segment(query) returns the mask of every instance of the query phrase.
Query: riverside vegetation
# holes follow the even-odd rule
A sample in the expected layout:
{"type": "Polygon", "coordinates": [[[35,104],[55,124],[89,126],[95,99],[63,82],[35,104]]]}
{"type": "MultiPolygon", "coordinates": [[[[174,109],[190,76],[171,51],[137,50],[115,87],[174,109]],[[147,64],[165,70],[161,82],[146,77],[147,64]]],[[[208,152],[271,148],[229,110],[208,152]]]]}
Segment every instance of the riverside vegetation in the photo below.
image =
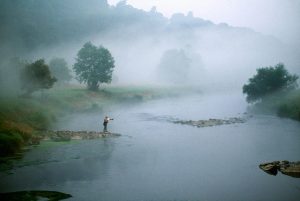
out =
{"type": "Polygon", "coordinates": [[[297,89],[298,85],[297,81],[299,77],[295,74],[290,74],[285,67],[283,63],[279,63],[274,66],[258,68],[257,73],[253,77],[249,79],[248,83],[243,86],[243,93],[247,95],[246,98],[247,102],[254,103],[254,107],[251,109],[256,112],[268,113],[272,114],[277,113],[278,116],[291,118],[300,121],[300,90],[297,89]]]}
{"type": "Polygon", "coordinates": [[[104,107],[120,104],[125,104],[136,103],[157,98],[164,96],[173,96],[177,94],[178,90],[167,88],[143,87],[116,87],[110,86],[97,91],[91,91],[84,88],[76,87],[65,87],[55,88],[42,92],[35,92],[31,98],[9,97],[11,98],[2,97],[0,101],[0,156],[5,157],[13,155],[21,151],[24,146],[27,145],[35,144],[60,118],[68,114],[73,114],[85,112],[101,112],[104,107]]]}
{"type": "Polygon", "coordinates": [[[288,118],[300,121],[300,89],[296,89],[298,90],[294,90],[287,93],[278,92],[268,96],[264,98],[265,99],[258,103],[256,103],[255,107],[251,108],[251,111],[258,113],[262,113],[266,114],[277,115],[280,117],[284,118],[288,118]]]}

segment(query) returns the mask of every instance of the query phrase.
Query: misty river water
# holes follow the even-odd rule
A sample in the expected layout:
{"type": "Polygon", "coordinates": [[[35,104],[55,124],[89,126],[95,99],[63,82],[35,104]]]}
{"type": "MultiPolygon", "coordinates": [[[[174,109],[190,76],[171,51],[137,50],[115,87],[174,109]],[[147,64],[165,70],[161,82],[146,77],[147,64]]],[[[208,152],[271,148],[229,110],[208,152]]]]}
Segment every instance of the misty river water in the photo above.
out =
{"type": "Polygon", "coordinates": [[[287,200],[291,201],[300,199],[300,179],[289,177],[280,173],[276,176],[272,176],[265,173],[257,167],[260,163],[278,160],[300,161],[300,123],[289,119],[282,119],[272,116],[258,115],[250,116],[245,113],[247,105],[242,95],[233,93],[224,94],[196,95],[183,98],[168,98],[131,105],[108,108],[103,112],[90,114],[80,114],[64,120],[55,129],[84,130],[102,130],[102,119],[105,114],[115,118],[108,124],[108,129],[113,132],[123,134],[117,138],[107,138],[96,140],[76,141],[68,143],[46,143],[28,151],[10,175],[2,173],[0,182],[1,192],[28,190],[50,190],[68,193],[73,196],[70,200],[137,201],[240,201],[267,200],[278,201],[287,200]],[[248,120],[244,123],[201,128],[167,122],[168,119],[196,120],[214,118],[228,118],[230,117],[241,117],[248,120]]]}

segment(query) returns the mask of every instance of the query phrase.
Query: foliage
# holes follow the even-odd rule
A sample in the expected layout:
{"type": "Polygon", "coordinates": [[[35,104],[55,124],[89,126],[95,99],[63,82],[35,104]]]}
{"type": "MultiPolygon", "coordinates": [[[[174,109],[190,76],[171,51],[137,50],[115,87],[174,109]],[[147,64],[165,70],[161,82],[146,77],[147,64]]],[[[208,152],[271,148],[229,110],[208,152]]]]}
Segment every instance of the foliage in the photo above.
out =
{"type": "Polygon", "coordinates": [[[153,34],[163,34],[165,30],[174,31],[172,27],[180,27],[187,28],[209,26],[213,25],[212,23],[201,19],[190,16],[182,16],[178,18],[170,20],[154,9],[148,12],[133,7],[124,1],[119,3],[115,6],[110,6],[106,0],[45,0],[0,0],[0,31],[0,43],[2,48],[0,48],[0,58],[13,54],[20,54],[29,52],[41,47],[55,46],[64,42],[72,42],[86,37],[91,35],[105,33],[109,32],[115,35],[115,37],[124,37],[136,39],[137,36],[147,34],[153,36],[153,34]],[[144,34],[137,34],[138,32],[144,34]]]}
{"type": "Polygon", "coordinates": [[[58,83],[65,83],[70,81],[72,77],[66,61],[62,58],[54,58],[50,60],[49,65],[50,70],[53,75],[57,80],[58,83]]]}
{"type": "Polygon", "coordinates": [[[249,79],[249,84],[245,84],[243,87],[243,93],[247,94],[247,101],[250,102],[254,102],[262,99],[264,96],[269,95],[277,91],[288,91],[297,87],[297,82],[298,76],[296,75],[292,75],[285,69],[284,64],[280,63],[273,67],[265,67],[257,69],[257,74],[253,76],[253,77],[249,79]]]}
{"type": "MultiPolygon", "coordinates": [[[[2,48],[0,48],[0,58],[4,58],[12,54],[20,54],[35,50],[41,47],[55,46],[63,42],[72,42],[88,36],[101,33],[120,28],[123,32],[125,27],[131,27],[131,25],[139,24],[143,26],[142,30],[149,33],[147,30],[155,30],[158,25],[168,20],[160,14],[156,13],[149,13],[125,4],[114,7],[110,6],[106,0],[50,0],[0,0],[0,31],[0,43],[2,48]]],[[[132,28],[137,32],[136,28],[132,28]]]]}
{"type": "Polygon", "coordinates": [[[25,93],[26,97],[35,91],[42,89],[47,89],[51,88],[56,80],[56,78],[52,76],[48,66],[43,59],[39,59],[41,60],[38,60],[33,63],[26,65],[24,69],[22,70],[21,74],[21,78],[22,88],[26,91],[25,93]]]}
{"type": "Polygon", "coordinates": [[[51,108],[49,108],[45,105],[45,101],[41,102],[40,100],[35,100],[34,98],[30,99],[10,98],[9,99],[0,101],[0,129],[13,130],[17,132],[23,134],[21,135],[25,137],[34,131],[32,130],[46,130],[55,120],[51,108]]]}
{"type": "Polygon", "coordinates": [[[190,65],[190,60],[186,55],[185,51],[183,50],[171,49],[164,52],[164,53],[160,61],[159,68],[158,70],[160,78],[166,81],[173,83],[173,84],[178,83],[180,84],[186,82],[188,78],[188,76],[190,65]]]}
{"type": "Polygon", "coordinates": [[[23,144],[23,140],[21,136],[18,133],[14,132],[0,132],[0,148],[1,152],[0,153],[0,157],[9,155],[13,154],[17,152],[21,149],[21,147],[23,144]]]}
{"type": "Polygon", "coordinates": [[[87,42],[79,51],[77,55],[76,62],[73,67],[77,76],[77,78],[80,82],[87,83],[88,89],[93,90],[98,90],[99,84],[104,83],[111,83],[113,68],[115,67],[114,63],[114,59],[111,54],[107,49],[102,46],[98,47],[94,46],[91,42],[87,42]]]}
{"type": "Polygon", "coordinates": [[[278,107],[277,112],[278,116],[282,117],[286,117],[294,119],[300,121],[300,90],[296,90],[288,94],[288,96],[283,99],[280,103],[278,107]]]}
{"type": "Polygon", "coordinates": [[[40,96],[34,96],[30,99],[12,97],[4,99],[0,99],[0,155],[8,155],[18,152],[22,146],[34,141],[34,138],[39,138],[35,134],[40,134],[44,131],[51,129],[57,118],[60,118],[67,114],[89,112],[95,112],[99,113],[103,108],[107,108],[109,106],[120,104],[130,104],[142,101],[151,100],[165,96],[165,97],[176,96],[186,90],[171,88],[163,88],[139,86],[114,87],[106,85],[104,89],[96,91],[91,91],[81,88],[67,86],[69,87],[61,87],[46,91],[47,99],[41,99],[40,96]]]}
{"type": "MultiPolygon", "coordinates": [[[[1,47],[12,47],[9,49],[10,53],[31,51],[39,47],[55,45],[68,40],[75,40],[90,34],[94,33],[100,29],[105,27],[105,18],[101,18],[108,9],[108,5],[106,0],[50,0],[1,0],[0,3],[0,31],[1,29],[0,38],[1,47]]],[[[7,53],[0,49],[0,55],[7,53]]]]}
{"type": "Polygon", "coordinates": [[[0,149],[1,151],[0,156],[5,156],[13,154],[19,152],[22,146],[32,141],[32,140],[36,131],[47,130],[50,126],[55,120],[51,110],[44,107],[44,102],[37,101],[33,99],[22,99],[15,97],[5,99],[0,101],[0,149]]]}

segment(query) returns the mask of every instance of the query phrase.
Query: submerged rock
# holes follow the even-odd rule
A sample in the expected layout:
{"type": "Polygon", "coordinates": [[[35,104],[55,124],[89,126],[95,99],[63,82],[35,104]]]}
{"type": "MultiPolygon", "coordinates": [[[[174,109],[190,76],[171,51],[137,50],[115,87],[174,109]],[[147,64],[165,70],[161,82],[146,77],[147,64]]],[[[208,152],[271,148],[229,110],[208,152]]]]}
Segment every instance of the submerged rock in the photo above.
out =
{"type": "Polygon", "coordinates": [[[266,172],[267,173],[273,175],[277,175],[278,171],[279,171],[283,174],[293,177],[300,178],[300,161],[296,162],[282,161],[273,161],[275,162],[264,163],[259,165],[259,168],[266,172]]]}

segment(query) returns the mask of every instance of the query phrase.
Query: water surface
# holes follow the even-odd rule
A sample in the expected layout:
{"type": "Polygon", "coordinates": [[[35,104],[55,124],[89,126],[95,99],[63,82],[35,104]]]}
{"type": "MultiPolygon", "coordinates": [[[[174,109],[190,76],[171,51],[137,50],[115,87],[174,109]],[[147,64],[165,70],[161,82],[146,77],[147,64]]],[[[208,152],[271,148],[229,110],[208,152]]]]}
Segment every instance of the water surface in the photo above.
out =
{"type": "Polygon", "coordinates": [[[245,112],[247,106],[242,96],[234,94],[219,94],[217,95],[201,95],[182,98],[174,98],[152,101],[136,105],[128,105],[124,107],[108,108],[104,113],[80,114],[61,122],[56,129],[87,130],[102,130],[102,119],[105,114],[112,116],[115,120],[109,123],[109,130],[122,134],[122,137],[85,141],[78,141],[65,144],[57,144],[49,143],[38,147],[27,153],[20,163],[20,167],[13,170],[9,175],[2,173],[0,182],[1,192],[24,190],[49,190],[65,192],[74,195],[70,200],[140,201],[161,200],[171,201],[176,200],[210,200],[215,201],[250,200],[270,200],[274,201],[289,200],[299,200],[300,194],[300,180],[280,174],[273,176],[266,174],[258,168],[259,163],[277,160],[300,161],[300,122],[269,116],[257,116],[249,117],[245,112]],[[240,117],[247,118],[247,122],[242,124],[235,124],[201,128],[178,124],[172,124],[166,120],[170,119],[195,120],[213,118],[229,118],[240,117]]]}

